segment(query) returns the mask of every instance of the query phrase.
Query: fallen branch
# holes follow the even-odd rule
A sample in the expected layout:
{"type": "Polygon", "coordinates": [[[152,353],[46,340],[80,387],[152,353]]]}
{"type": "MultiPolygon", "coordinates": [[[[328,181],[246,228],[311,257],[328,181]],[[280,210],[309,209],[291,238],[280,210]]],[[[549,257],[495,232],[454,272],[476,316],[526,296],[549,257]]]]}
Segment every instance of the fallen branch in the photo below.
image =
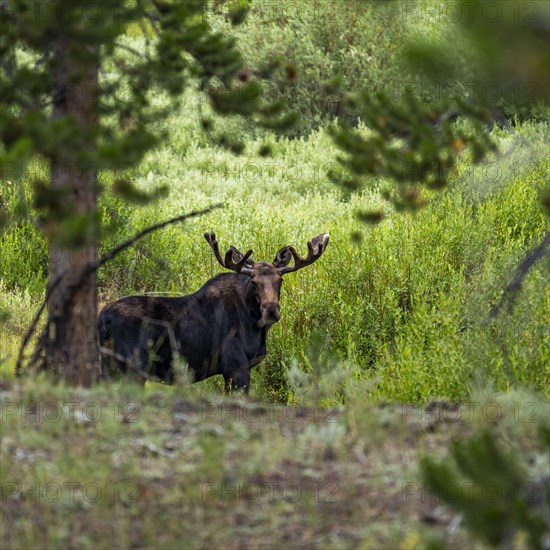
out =
{"type": "MultiPolygon", "coordinates": [[[[79,279],[67,289],[67,294],[64,301],[64,307],[71,299],[74,293],[86,279],[100,267],[113,258],[125,249],[132,245],[138,240],[151,233],[166,226],[208,213],[223,206],[222,204],[216,204],[205,209],[191,212],[148,227],[109,251],[100,258],[91,263],[82,273],[79,279]]],[[[23,360],[24,352],[33,334],[51,295],[65,276],[66,271],[57,277],[48,288],[45,297],[32,321],[30,326],[25,335],[19,351],[15,369],[16,376],[20,376],[23,360]]],[[[47,325],[41,335],[35,351],[33,355],[33,361],[38,357],[47,328],[47,325]]]]}

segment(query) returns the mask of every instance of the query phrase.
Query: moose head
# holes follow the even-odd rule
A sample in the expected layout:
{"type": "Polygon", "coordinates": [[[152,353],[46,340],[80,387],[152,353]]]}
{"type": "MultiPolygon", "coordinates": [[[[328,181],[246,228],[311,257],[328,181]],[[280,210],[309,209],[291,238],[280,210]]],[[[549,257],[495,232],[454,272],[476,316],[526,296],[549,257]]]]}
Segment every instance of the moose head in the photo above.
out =
{"type": "Polygon", "coordinates": [[[258,323],[259,327],[269,327],[280,320],[280,292],[282,284],[282,278],[285,274],[296,271],[313,263],[323,254],[329,241],[329,235],[325,233],[319,235],[308,241],[308,253],[306,258],[301,258],[292,246],[285,246],[278,251],[272,263],[263,261],[255,262],[250,259],[253,252],[249,249],[244,255],[232,245],[222,259],[214,232],[205,232],[204,236],[211,247],[218,262],[225,268],[250,278],[251,287],[261,312],[261,317],[258,323]]]}

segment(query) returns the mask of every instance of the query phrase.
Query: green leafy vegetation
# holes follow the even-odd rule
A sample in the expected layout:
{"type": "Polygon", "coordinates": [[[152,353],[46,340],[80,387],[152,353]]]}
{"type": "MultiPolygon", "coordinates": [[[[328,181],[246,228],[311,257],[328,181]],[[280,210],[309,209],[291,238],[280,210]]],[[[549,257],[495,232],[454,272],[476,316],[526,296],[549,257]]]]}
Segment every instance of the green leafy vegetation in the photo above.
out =
{"type": "Polygon", "coordinates": [[[233,33],[242,48],[244,61],[247,66],[259,67],[264,59],[280,60],[287,78],[281,76],[263,81],[262,86],[268,96],[285,97],[291,107],[302,115],[300,121],[292,131],[293,135],[307,135],[313,130],[325,125],[335,117],[357,122],[357,112],[345,100],[346,92],[367,87],[373,93],[387,88],[397,95],[402,87],[403,72],[399,61],[407,34],[407,25],[397,4],[378,2],[366,3],[359,0],[320,0],[306,10],[300,2],[259,0],[252,3],[245,23],[233,29],[223,19],[216,22],[224,31],[233,33]]]}
{"type": "MultiPolygon", "coordinates": [[[[199,121],[190,109],[182,109],[166,125],[177,129],[160,150],[148,154],[131,176],[135,188],[149,190],[167,185],[170,195],[149,205],[130,204],[109,191],[116,176],[105,172],[101,180],[106,190],[99,209],[104,229],[102,250],[107,250],[149,225],[190,210],[222,201],[225,207],[209,216],[164,229],[139,242],[101,270],[99,283],[101,304],[130,293],[155,292],[182,294],[195,291],[220,269],[202,235],[205,230],[215,230],[223,246],[254,249],[254,258],[270,260],[282,245],[291,244],[303,251],[309,238],[326,230],[332,237],[327,254],[311,268],[286,277],[282,295],[282,320],[271,330],[266,361],[256,369],[253,386],[258,395],[282,402],[300,400],[287,383],[287,370],[295,363],[307,373],[314,365],[309,356],[312,338],[321,337],[321,352],[335,366],[352,363],[355,379],[370,379],[369,397],[422,402],[441,395],[455,400],[468,397],[473,379],[492,380],[501,391],[523,383],[546,393],[550,385],[548,261],[543,259],[530,273],[515,308],[488,323],[487,316],[526,253],[539,242],[548,222],[538,195],[550,173],[550,164],[544,148],[550,134],[547,124],[525,123],[513,132],[498,129],[492,133],[503,154],[474,167],[466,157],[459,164],[456,177],[446,192],[426,194],[429,204],[420,214],[395,212],[375,228],[366,228],[355,216],[367,201],[375,209],[382,201],[378,192],[384,182],[353,196],[335,188],[328,175],[336,164],[332,142],[325,131],[317,131],[307,140],[271,139],[272,157],[257,155],[261,141],[250,140],[240,157],[200,142],[199,121]]],[[[17,347],[24,325],[16,319],[30,319],[45,285],[46,248],[32,216],[12,225],[3,235],[0,269],[4,301],[26,304],[2,330],[5,375],[12,373],[17,347]]],[[[30,181],[13,183],[2,190],[2,200],[10,215],[30,193],[30,181]]]]}
{"type": "MultiPolygon", "coordinates": [[[[49,184],[48,156],[61,143],[71,144],[78,127],[50,122],[38,132],[36,116],[21,120],[19,106],[5,112],[0,197],[0,544],[2,548],[198,547],[473,548],[480,544],[510,548],[548,548],[549,469],[550,325],[550,264],[547,252],[529,271],[513,301],[501,301],[517,267],[548,233],[549,127],[545,49],[521,39],[523,32],[547,34],[547,2],[528,2],[507,10],[496,33],[487,33],[488,16],[469,26],[443,24],[451,18],[436,0],[400,3],[321,0],[309,11],[300,2],[215,1],[207,12],[199,2],[154,2],[146,3],[163,21],[142,20],[143,2],[124,2],[122,19],[101,30],[117,53],[101,64],[100,85],[114,93],[103,98],[102,135],[85,134],[84,139],[102,144],[94,165],[99,169],[98,211],[92,220],[79,214],[49,184]],[[76,243],[87,224],[97,224],[100,255],[155,223],[221,202],[224,208],[150,234],[99,269],[99,306],[131,293],[178,295],[193,292],[221,270],[202,234],[214,230],[222,248],[254,249],[253,260],[270,260],[283,245],[293,245],[302,255],[313,235],[329,232],[331,242],[320,261],[284,279],[281,321],[269,330],[267,359],[253,370],[251,396],[221,396],[221,379],[169,387],[149,382],[141,389],[126,381],[72,389],[45,376],[14,378],[18,348],[46,292],[49,257],[62,254],[52,230],[76,243]],[[514,81],[493,106],[509,117],[504,126],[485,126],[487,110],[450,96],[435,104],[430,96],[448,82],[514,81]],[[282,95],[303,117],[286,112],[282,95]],[[476,60],[476,45],[486,42],[483,59],[476,60]],[[152,61],[165,58],[171,70],[163,70],[152,61]],[[168,32],[155,42],[154,25],[168,32]],[[506,53],[494,46],[505,39],[506,53]]],[[[19,101],[18,85],[25,84],[30,100],[43,96],[45,74],[27,75],[39,59],[17,50],[20,74],[6,89],[8,101],[19,101]]],[[[5,37],[18,30],[3,23],[2,49],[11,44],[5,37]]],[[[4,80],[11,65],[3,60],[0,75],[4,80]]],[[[452,5],[469,10],[467,0],[452,5]]]]}
{"type": "MultiPolygon", "coordinates": [[[[526,465],[516,452],[504,451],[491,430],[484,430],[465,441],[456,440],[452,442],[451,453],[454,468],[447,462],[439,462],[425,456],[420,463],[422,474],[430,490],[439,495],[443,501],[462,513],[467,524],[478,537],[492,547],[510,546],[515,536],[525,537],[529,547],[535,549],[545,548],[550,529],[549,517],[550,478],[544,470],[535,477],[530,477],[526,465]],[[468,486],[472,489],[469,493],[456,491],[460,486],[468,486]]],[[[549,424],[540,425],[539,462],[547,461],[550,444],[548,437],[549,424]]]]}

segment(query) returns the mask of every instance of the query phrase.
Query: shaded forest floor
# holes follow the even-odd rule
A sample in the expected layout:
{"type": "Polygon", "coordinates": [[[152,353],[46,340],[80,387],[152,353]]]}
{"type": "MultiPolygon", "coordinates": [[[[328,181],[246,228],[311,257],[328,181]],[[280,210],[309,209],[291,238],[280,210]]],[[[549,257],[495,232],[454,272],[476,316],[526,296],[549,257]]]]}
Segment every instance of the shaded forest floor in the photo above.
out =
{"type": "Polygon", "coordinates": [[[173,389],[155,385],[142,390],[130,385],[100,386],[92,390],[71,389],[41,381],[1,385],[1,547],[6,548],[180,548],[261,548],[415,548],[437,540],[452,548],[474,547],[459,518],[419,481],[418,459],[422,454],[445,457],[450,439],[465,437],[482,424],[500,432],[509,445],[520,447],[526,457],[533,451],[534,431],[547,414],[544,404],[524,394],[487,396],[476,402],[457,404],[436,400],[424,406],[372,404],[359,400],[337,409],[294,407],[261,403],[242,397],[201,394],[200,385],[173,389]]]}

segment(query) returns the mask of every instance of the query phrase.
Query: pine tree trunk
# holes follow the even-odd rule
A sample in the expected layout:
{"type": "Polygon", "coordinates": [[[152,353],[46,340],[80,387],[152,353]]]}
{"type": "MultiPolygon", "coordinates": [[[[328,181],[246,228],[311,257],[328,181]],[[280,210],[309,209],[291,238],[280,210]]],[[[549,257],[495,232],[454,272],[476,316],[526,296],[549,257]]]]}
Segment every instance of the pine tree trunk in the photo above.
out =
{"type": "Polygon", "coordinates": [[[85,223],[86,229],[80,233],[77,242],[70,242],[71,238],[57,236],[49,245],[49,286],[61,276],[61,281],[52,293],[48,303],[48,340],[45,352],[45,368],[58,374],[70,384],[89,386],[99,379],[100,371],[96,333],[97,311],[97,281],[95,272],[82,279],[83,272],[97,257],[96,237],[97,233],[95,213],[97,209],[97,170],[94,165],[83,165],[81,153],[87,149],[93,150],[95,146],[94,130],[98,123],[97,95],[98,91],[98,69],[97,58],[90,46],[62,40],[55,45],[56,59],[56,68],[54,72],[53,113],[54,118],[71,116],[77,121],[80,133],[63,151],[59,157],[52,160],[51,184],[53,193],[58,192],[67,201],[68,213],[90,215],[91,222],[85,223]]]}

